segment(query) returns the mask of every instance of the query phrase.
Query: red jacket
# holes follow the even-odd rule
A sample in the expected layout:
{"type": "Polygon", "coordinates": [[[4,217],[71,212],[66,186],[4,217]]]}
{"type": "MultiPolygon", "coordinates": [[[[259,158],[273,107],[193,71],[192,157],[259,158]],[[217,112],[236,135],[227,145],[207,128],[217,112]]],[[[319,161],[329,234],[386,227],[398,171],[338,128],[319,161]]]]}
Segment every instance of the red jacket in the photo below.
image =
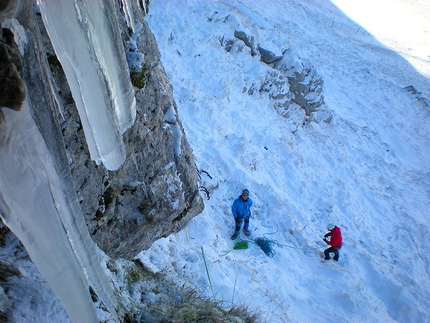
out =
{"type": "Polygon", "coordinates": [[[340,248],[342,245],[342,236],[341,231],[339,227],[335,226],[328,234],[327,232],[327,236],[331,236],[330,241],[326,241],[327,244],[333,246],[331,247],[336,247],[340,248]]]}

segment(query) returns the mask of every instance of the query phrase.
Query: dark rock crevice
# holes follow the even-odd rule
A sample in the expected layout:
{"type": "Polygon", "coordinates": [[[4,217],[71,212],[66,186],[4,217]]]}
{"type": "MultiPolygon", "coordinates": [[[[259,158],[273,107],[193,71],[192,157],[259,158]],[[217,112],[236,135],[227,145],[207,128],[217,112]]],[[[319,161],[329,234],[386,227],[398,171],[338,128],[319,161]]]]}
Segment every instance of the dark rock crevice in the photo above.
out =
{"type": "Polygon", "coordinates": [[[7,28],[1,28],[0,31],[0,108],[9,108],[13,110],[19,111],[26,96],[25,84],[23,78],[23,65],[20,52],[18,46],[15,41],[13,32],[7,28]]]}

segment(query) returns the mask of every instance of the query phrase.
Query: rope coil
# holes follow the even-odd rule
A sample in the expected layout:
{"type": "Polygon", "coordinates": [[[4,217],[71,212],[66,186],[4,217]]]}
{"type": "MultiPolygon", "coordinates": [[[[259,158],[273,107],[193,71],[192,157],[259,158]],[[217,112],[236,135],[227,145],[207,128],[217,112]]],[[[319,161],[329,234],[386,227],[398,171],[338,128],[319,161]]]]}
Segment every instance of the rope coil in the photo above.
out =
{"type": "Polygon", "coordinates": [[[272,247],[273,244],[277,244],[279,245],[276,241],[267,239],[268,238],[263,237],[259,237],[259,238],[254,239],[254,241],[262,250],[267,256],[272,257],[274,256],[276,252],[275,251],[272,247]]]}

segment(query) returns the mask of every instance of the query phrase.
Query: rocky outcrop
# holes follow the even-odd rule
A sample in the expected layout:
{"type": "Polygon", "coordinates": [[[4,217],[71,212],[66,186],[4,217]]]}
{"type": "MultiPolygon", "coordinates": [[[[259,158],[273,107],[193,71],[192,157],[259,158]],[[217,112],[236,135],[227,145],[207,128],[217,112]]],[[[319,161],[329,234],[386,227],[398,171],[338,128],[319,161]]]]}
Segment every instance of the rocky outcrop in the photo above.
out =
{"type": "Polygon", "coordinates": [[[403,88],[412,95],[413,95],[417,102],[424,108],[429,108],[430,106],[430,100],[424,96],[423,97],[422,92],[419,92],[413,85],[409,85],[411,86],[407,86],[403,88]]]}
{"type": "MultiPolygon", "coordinates": [[[[27,39],[23,61],[23,73],[34,118],[56,163],[57,170],[65,182],[70,196],[76,196],[93,240],[110,256],[132,259],[137,253],[151,246],[153,242],[183,228],[190,219],[202,211],[203,205],[197,185],[197,174],[192,153],[177,115],[172,89],[161,64],[156,42],[151,32],[143,20],[144,9],[134,8],[143,25],[137,36],[138,49],[145,56],[144,86],[135,88],[137,116],[135,124],[123,134],[123,138],[127,151],[127,159],[117,171],[109,171],[91,160],[81,123],[68,83],[45,30],[39,13],[32,2],[24,2],[15,17],[8,17],[9,21],[15,18],[24,29],[27,39]]],[[[128,51],[131,33],[121,13],[122,8],[117,7],[119,20],[122,24],[121,35],[124,41],[124,52],[128,51]]]]}
{"type": "Polygon", "coordinates": [[[11,30],[7,28],[1,28],[0,33],[0,108],[9,108],[15,110],[20,110],[26,95],[22,72],[22,64],[21,55],[18,47],[14,40],[14,36],[11,30]]]}
{"type": "MultiPolygon", "coordinates": [[[[322,78],[316,71],[315,67],[306,60],[299,57],[291,47],[285,50],[281,53],[276,53],[262,44],[258,44],[258,39],[243,30],[234,30],[234,39],[224,36],[220,38],[220,44],[227,52],[231,52],[235,50],[242,51],[243,46],[248,47],[251,56],[271,68],[263,80],[257,80],[248,88],[244,90],[250,95],[254,95],[258,93],[261,95],[267,95],[273,102],[274,109],[282,116],[288,119],[294,129],[311,121],[317,122],[321,121],[329,123],[332,117],[326,108],[324,101],[323,90],[324,85],[322,78]]],[[[227,23],[231,17],[227,17],[224,19],[215,19],[209,20],[218,23],[227,23]]]]}
{"type": "Polygon", "coordinates": [[[311,117],[314,112],[324,108],[325,104],[323,94],[323,88],[324,84],[321,76],[318,75],[315,68],[310,63],[305,60],[301,59],[294,54],[291,49],[286,49],[278,60],[274,61],[272,67],[287,78],[291,94],[291,103],[297,104],[299,106],[305,111],[306,116],[311,117]]]}

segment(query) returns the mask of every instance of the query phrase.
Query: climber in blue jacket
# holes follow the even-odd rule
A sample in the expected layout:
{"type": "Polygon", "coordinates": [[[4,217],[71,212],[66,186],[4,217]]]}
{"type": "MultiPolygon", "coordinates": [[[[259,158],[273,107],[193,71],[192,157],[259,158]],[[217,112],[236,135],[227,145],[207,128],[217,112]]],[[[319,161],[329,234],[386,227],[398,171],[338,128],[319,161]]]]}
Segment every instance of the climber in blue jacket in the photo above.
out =
{"type": "Polygon", "coordinates": [[[240,229],[243,222],[244,222],[243,232],[244,232],[246,236],[250,236],[249,227],[249,221],[251,214],[250,210],[253,202],[251,198],[249,198],[249,189],[244,189],[241,194],[238,198],[234,200],[232,207],[232,213],[235,220],[235,231],[231,238],[233,240],[235,240],[239,234],[240,229]]]}

